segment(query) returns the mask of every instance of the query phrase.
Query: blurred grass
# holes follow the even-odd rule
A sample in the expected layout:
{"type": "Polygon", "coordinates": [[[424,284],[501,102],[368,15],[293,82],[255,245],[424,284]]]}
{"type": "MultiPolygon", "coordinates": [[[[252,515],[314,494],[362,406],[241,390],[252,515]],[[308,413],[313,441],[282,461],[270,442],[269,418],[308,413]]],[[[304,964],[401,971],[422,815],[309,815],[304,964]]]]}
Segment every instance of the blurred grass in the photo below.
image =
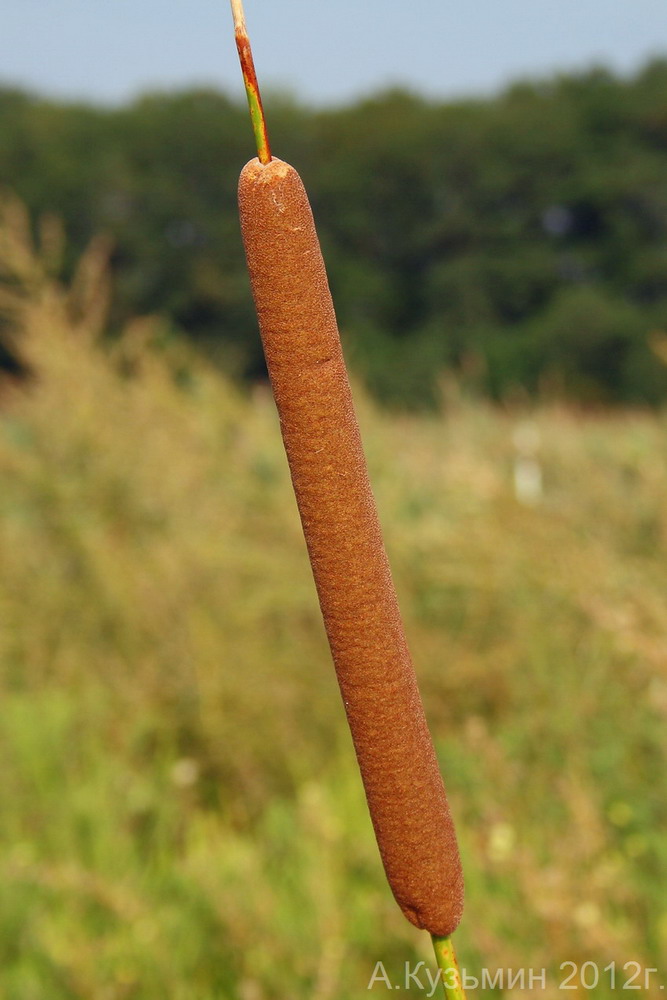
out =
{"type": "MultiPolygon", "coordinates": [[[[89,248],[69,289],[55,282],[61,243],[57,224],[46,219],[35,242],[21,205],[5,198],[0,219],[0,310],[32,374],[24,386],[4,384],[0,401],[0,760],[0,996],[5,1000],[185,1000],[362,997],[378,961],[401,983],[405,962],[432,961],[428,937],[405,923],[384,882],[335,686],[270,397],[261,389],[246,399],[199,359],[163,343],[151,321],[137,321],[111,346],[100,346],[108,295],[103,242],[89,248]]],[[[369,461],[409,636],[459,830],[468,887],[466,916],[456,936],[462,964],[475,976],[484,967],[548,969],[545,998],[558,996],[562,962],[639,963],[660,970],[645,993],[656,997],[667,976],[665,719],[667,715],[667,420],[644,413],[578,414],[551,406],[526,414],[468,402],[449,386],[446,418],[387,418],[357,393],[369,461]],[[545,484],[535,504],[520,503],[515,494],[516,428],[530,420],[545,484]]],[[[603,975],[592,996],[613,995],[603,975]]]]}

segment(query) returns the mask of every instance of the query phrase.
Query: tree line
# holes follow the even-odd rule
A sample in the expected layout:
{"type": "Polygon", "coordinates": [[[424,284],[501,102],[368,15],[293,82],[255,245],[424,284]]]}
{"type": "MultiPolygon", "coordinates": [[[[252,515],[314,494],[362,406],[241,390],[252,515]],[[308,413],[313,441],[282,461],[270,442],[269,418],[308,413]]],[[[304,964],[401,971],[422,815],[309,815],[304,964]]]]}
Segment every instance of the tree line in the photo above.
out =
{"type": "MultiPolygon", "coordinates": [[[[667,398],[667,368],[659,357],[667,327],[667,60],[655,60],[632,78],[620,78],[603,69],[514,85],[495,98],[440,103],[397,89],[335,110],[312,110],[281,94],[265,99],[274,152],[299,168],[310,195],[327,264],[347,357],[377,398],[390,405],[412,407],[436,405],[441,377],[446,372],[494,399],[549,393],[584,403],[659,404],[667,398]]],[[[6,87],[0,90],[0,184],[20,195],[35,217],[54,211],[64,220],[72,261],[92,236],[105,231],[113,240],[114,324],[134,314],[162,313],[173,336],[186,335],[235,376],[247,380],[263,377],[264,368],[240,242],[235,187],[240,166],[254,154],[246,107],[213,89],[151,94],[114,109],[59,102],[6,87]]]]}

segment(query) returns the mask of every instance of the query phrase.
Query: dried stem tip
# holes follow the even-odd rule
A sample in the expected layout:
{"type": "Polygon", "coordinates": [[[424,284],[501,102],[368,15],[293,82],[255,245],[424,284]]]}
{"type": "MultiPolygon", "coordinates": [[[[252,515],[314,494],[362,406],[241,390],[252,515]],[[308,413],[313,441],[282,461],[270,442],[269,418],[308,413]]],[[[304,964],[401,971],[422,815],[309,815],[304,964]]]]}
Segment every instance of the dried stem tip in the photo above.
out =
{"type": "Polygon", "coordinates": [[[247,31],[242,0],[231,0],[232,11],[234,22],[235,32],[247,35],[247,31]]]}
{"type": "Polygon", "coordinates": [[[244,82],[257,149],[259,162],[264,165],[268,164],[272,158],[262,103],[250,44],[246,26],[242,0],[231,0],[231,4],[235,30],[235,39],[243,76],[244,82]]]}

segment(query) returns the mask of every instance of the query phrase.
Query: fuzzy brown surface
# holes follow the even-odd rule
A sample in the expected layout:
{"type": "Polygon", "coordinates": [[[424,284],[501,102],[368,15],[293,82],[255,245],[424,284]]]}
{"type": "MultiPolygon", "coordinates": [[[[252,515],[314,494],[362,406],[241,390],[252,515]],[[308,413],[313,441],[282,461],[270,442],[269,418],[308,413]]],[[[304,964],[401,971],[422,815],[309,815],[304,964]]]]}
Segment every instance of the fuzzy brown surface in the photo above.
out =
{"type": "Polygon", "coordinates": [[[440,936],[452,933],[461,918],[463,902],[463,880],[453,824],[408,651],[366,467],[324,264],[307,196],[296,170],[278,159],[263,166],[255,158],[241,172],[239,191],[241,226],[263,344],[319,600],[384,867],[397,902],[410,922],[440,936]]]}

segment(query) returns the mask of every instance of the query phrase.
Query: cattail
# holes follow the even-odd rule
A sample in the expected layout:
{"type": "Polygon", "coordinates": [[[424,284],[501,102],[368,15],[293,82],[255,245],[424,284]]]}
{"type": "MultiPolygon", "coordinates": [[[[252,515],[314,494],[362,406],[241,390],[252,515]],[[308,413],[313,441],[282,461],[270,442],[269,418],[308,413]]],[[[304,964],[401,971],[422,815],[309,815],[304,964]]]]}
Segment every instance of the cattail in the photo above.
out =
{"type": "Polygon", "coordinates": [[[296,169],[270,155],[253,66],[243,64],[250,56],[239,0],[232,0],[239,47],[260,155],[244,167],[238,184],[241,228],[263,345],[304,533],[327,634],[384,867],[397,902],[408,920],[438,937],[448,938],[460,920],[463,902],[463,880],[453,824],[408,651],[366,467],[324,264],[307,195],[296,169]]]}
{"type": "Polygon", "coordinates": [[[264,166],[255,158],[242,170],[239,187],[241,228],[263,344],[303,528],[331,650],[385,870],[396,899],[410,922],[444,937],[458,925],[462,908],[462,877],[453,826],[405,638],[366,467],[324,265],[306,192],[295,169],[276,158],[264,166]]]}

